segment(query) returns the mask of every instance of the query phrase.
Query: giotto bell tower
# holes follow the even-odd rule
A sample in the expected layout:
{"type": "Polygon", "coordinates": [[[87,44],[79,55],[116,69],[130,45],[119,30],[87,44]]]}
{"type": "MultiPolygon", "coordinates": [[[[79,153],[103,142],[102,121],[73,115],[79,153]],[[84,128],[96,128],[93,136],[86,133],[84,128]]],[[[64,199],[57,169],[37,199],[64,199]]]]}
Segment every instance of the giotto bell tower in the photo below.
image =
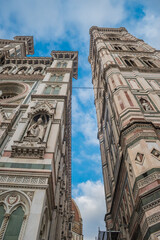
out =
{"type": "Polygon", "coordinates": [[[100,143],[106,202],[107,211],[105,218],[109,239],[143,240],[160,239],[160,140],[160,52],[147,44],[142,40],[137,38],[132,35],[124,28],[108,28],[92,27],[90,30],[90,51],[89,60],[91,64],[92,72],[92,81],[94,89],[95,105],[97,114],[98,128],[98,136],[100,143]]]}

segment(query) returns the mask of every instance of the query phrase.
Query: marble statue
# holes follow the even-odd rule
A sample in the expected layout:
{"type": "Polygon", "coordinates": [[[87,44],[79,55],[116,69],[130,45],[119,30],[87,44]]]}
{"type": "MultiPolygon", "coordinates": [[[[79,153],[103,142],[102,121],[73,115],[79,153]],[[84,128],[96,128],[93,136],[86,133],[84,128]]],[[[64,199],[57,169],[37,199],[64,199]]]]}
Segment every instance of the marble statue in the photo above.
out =
{"type": "Polygon", "coordinates": [[[43,124],[42,125],[43,121],[42,118],[39,118],[36,123],[32,124],[28,130],[27,132],[27,136],[30,137],[38,138],[40,142],[41,142],[44,136],[45,128],[43,124]]]}

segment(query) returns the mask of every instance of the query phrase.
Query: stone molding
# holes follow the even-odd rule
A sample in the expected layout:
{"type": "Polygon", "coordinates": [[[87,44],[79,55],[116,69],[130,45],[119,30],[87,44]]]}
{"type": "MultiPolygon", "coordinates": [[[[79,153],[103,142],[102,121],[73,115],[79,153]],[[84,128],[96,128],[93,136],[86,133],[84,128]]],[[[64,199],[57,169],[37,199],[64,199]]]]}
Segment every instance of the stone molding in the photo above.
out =
{"type": "Polygon", "coordinates": [[[46,187],[48,183],[48,177],[31,176],[20,176],[14,175],[10,176],[6,175],[0,175],[0,184],[2,188],[2,185],[7,185],[7,187],[13,188],[18,187],[31,188],[35,188],[37,186],[41,188],[41,187],[46,188],[46,187]],[[20,186],[17,186],[18,185],[20,186]]]}
{"type": "Polygon", "coordinates": [[[11,146],[12,148],[11,157],[22,158],[43,158],[44,154],[45,154],[46,144],[46,143],[29,142],[29,139],[28,142],[20,143],[15,141],[13,145],[11,146]]]}
{"type": "Polygon", "coordinates": [[[160,172],[155,172],[146,177],[141,180],[137,181],[133,192],[134,199],[136,199],[138,192],[140,189],[150,184],[155,181],[160,179],[160,172]]]}
{"type": "Polygon", "coordinates": [[[44,80],[43,79],[45,75],[40,74],[38,75],[31,75],[25,74],[27,75],[21,74],[23,75],[15,74],[10,75],[6,74],[0,74],[0,80],[4,80],[2,79],[7,80],[38,80],[36,81],[40,80],[44,80]]]}
{"type": "Polygon", "coordinates": [[[153,201],[148,204],[144,206],[143,205],[143,210],[146,211],[147,211],[160,205],[160,199],[156,199],[158,200],[153,201]]]}
{"type": "Polygon", "coordinates": [[[151,216],[150,216],[147,218],[146,219],[142,227],[142,233],[144,237],[149,227],[159,222],[160,222],[160,212],[158,212],[156,213],[151,216]]]}

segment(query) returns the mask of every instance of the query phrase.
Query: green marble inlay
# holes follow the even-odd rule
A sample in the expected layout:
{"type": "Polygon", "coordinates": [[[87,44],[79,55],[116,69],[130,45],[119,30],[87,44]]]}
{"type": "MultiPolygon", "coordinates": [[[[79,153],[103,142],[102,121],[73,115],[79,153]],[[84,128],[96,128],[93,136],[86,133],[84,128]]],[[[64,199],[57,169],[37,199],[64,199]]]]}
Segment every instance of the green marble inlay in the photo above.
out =
{"type": "Polygon", "coordinates": [[[47,164],[48,165],[44,164],[31,164],[27,163],[29,164],[23,163],[16,163],[4,162],[0,162],[0,167],[5,168],[21,168],[36,169],[46,169],[51,170],[51,165],[47,164]]]}
{"type": "Polygon", "coordinates": [[[149,170],[137,177],[134,184],[133,190],[133,192],[136,185],[136,182],[147,177],[154,172],[156,172],[160,171],[160,168],[153,168],[149,170]]]}
{"type": "Polygon", "coordinates": [[[152,194],[150,194],[150,195],[143,198],[142,199],[142,204],[143,206],[155,200],[160,198],[160,191],[157,191],[152,194]]]}
{"type": "Polygon", "coordinates": [[[148,240],[151,234],[154,234],[152,233],[156,232],[160,230],[160,223],[158,223],[154,225],[149,228],[144,238],[144,240],[148,240]]]}

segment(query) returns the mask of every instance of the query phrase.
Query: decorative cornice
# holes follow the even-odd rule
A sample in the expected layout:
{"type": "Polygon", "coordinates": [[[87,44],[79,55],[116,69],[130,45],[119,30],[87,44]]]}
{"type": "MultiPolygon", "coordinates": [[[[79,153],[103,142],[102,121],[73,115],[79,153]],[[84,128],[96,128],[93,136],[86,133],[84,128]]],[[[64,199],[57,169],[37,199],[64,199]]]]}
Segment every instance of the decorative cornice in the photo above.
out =
{"type": "Polygon", "coordinates": [[[72,68],[48,68],[46,72],[55,73],[71,73],[72,72],[72,68]]]}
{"type": "Polygon", "coordinates": [[[42,80],[44,77],[44,75],[40,74],[36,75],[32,74],[34,75],[26,74],[27,75],[21,74],[22,75],[18,74],[9,74],[11,75],[7,74],[0,74],[0,80],[42,80]]]}

